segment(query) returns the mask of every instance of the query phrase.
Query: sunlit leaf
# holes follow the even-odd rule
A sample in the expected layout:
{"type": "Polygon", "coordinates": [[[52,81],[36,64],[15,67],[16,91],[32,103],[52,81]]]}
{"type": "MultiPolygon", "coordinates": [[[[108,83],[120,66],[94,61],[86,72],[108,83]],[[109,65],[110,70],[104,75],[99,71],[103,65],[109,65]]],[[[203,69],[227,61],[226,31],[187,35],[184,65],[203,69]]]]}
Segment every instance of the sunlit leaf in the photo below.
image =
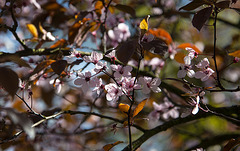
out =
{"type": "Polygon", "coordinates": [[[17,91],[19,87],[19,79],[17,74],[12,70],[8,68],[4,67],[0,67],[0,86],[4,88],[8,93],[10,95],[13,97],[17,91]]]}
{"type": "Polygon", "coordinates": [[[25,61],[18,56],[16,55],[8,55],[0,58],[0,63],[7,62],[13,62],[17,64],[22,67],[26,67],[31,68],[31,66],[25,61]]]}
{"type": "Polygon", "coordinates": [[[200,53],[201,53],[200,49],[195,46],[194,44],[190,43],[182,43],[184,44],[180,44],[177,48],[181,49],[185,49],[186,51],[186,48],[192,48],[195,52],[200,53]]]}
{"type": "Polygon", "coordinates": [[[91,28],[88,30],[92,32],[98,30],[98,29],[100,26],[100,24],[96,22],[91,22],[89,25],[91,28]]]}
{"type": "Polygon", "coordinates": [[[139,29],[146,31],[144,32],[148,31],[149,25],[149,21],[150,15],[147,15],[140,23],[139,27],[141,28],[139,29]]]}
{"type": "Polygon", "coordinates": [[[209,18],[212,12],[213,8],[214,7],[208,7],[206,8],[205,8],[197,12],[194,16],[192,21],[192,25],[200,31],[203,26],[205,23],[209,18]]]}
{"type": "Polygon", "coordinates": [[[130,60],[134,53],[137,47],[138,43],[139,42],[135,39],[136,40],[132,40],[126,41],[118,45],[118,47],[116,49],[116,55],[118,60],[125,64],[128,64],[126,63],[130,60]]]}
{"type": "Polygon", "coordinates": [[[67,46],[67,41],[65,39],[61,39],[56,42],[51,46],[49,47],[52,48],[63,48],[67,46]]]}
{"type": "Polygon", "coordinates": [[[120,103],[118,107],[119,108],[121,112],[126,113],[128,113],[130,106],[127,104],[120,103]]]}
{"type": "Polygon", "coordinates": [[[142,111],[142,110],[146,103],[148,99],[144,99],[143,101],[139,103],[133,112],[133,116],[134,118],[137,114],[138,115],[139,112],[142,111]]]}
{"type": "Polygon", "coordinates": [[[102,14],[102,10],[104,6],[103,5],[102,1],[96,1],[95,6],[95,12],[100,16],[102,14]]]}
{"type": "Polygon", "coordinates": [[[182,52],[177,52],[177,54],[175,54],[174,59],[176,61],[179,63],[184,64],[185,62],[184,63],[184,58],[186,55],[182,52]]]}
{"type": "Polygon", "coordinates": [[[47,61],[42,61],[41,63],[37,65],[31,74],[32,75],[33,75],[40,72],[41,71],[46,68],[51,64],[56,61],[54,60],[45,60],[47,61]]]}
{"type": "Polygon", "coordinates": [[[123,141],[117,141],[117,142],[110,144],[108,144],[103,147],[104,151],[108,151],[115,146],[121,143],[123,143],[123,141]]]}
{"type": "Polygon", "coordinates": [[[64,71],[65,67],[66,69],[67,64],[68,64],[66,60],[57,60],[57,61],[52,63],[51,66],[51,67],[56,74],[61,75],[62,71],[64,71]]]}
{"type": "Polygon", "coordinates": [[[193,10],[203,5],[204,4],[208,4],[210,3],[204,0],[193,0],[193,1],[184,6],[179,9],[179,10],[184,9],[182,10],[187,10],[188,11],[193,10]]]}
{"type": "Polygon", "coordinates": [[[147,31],[156,37],[163,40],[164,41],[168,44],[168,45],[172,43],[172,39],[170,34],[165,30],[161,28],[157,28],[159,29],[149,29],[149,31],[147,31]]]}
{"type": "Polygon", "coordinates": [[[240,58],[240,50],[238,50],[233,52],[232,52],[227,55],[230,55],[231,56],[240,58]]]}
{"type": "Polygon", "coordinates": [[[38,38],[38,32],[36,27],[34,26],[36,25],[30,24],[26,24],[27,28],[31,34],[32,34],[34,38],[38,38]]]}
{"type": "Polygon", "coordinates": [[[135,9],[132,8],[132,7],[125,5],[120,4],[116,4],[114,7],[119,10],[129,14],[134,17],[136,14],[135,9]]]}

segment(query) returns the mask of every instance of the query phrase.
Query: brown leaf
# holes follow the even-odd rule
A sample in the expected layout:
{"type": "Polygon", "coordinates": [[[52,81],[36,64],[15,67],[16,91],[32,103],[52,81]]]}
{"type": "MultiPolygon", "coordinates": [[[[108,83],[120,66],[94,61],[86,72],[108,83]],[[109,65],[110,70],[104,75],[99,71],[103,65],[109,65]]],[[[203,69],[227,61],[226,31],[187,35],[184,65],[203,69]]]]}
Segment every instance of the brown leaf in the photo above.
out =
{"type": "Polygon", "coordinates": [[[52,63],[51,66],[51,67],[56,74],[61,75],[62,71],[64,71],[65,67],[66,69],[67,64],[68,64],[66,60],[57,60],[57,61],[52,63]]]}
{"type": "Polygon", "coordinates": [[[61,39],[56,42],[51,46],[49,47],[52,48],[63,48],[67,46],[67,41],[65,39],[61,39]]]}
{"type": "Polygon", "coordinates": [[[168,48],[167,44],[163,41],[159,39],[155,39],[149,42],[143,42],[141,43],[144,49],[145,50],[150,51],[152,53],[159,54],[161,56],[165,56],[163,55],[167,52],[168,48]]]}
{"type": "Polygon", "coordinates": [[[36,66],[34,70],[31,74],[32,75],[33,75],[40,72],[41,71],[46,68],[51,64],[56,61],[54,60],[46,60],[42,62],[36,66]]]}
{"type": "Polygon", "coordinates": [[[204,0],[193,0],[193,1],[184,6],[179,9],[179,10],[184,9],[182,10],[187,10],[188,11],[193,10],[203,5],[204,4],[208,4],[210,3],[204,0]]]}
{"type": "Polygon", "coordinates": [[[149,99],[144,99],[143,101],[138,104],[133,113],[133,117],[134,117],[142,110],[146,103],[146,101],[149,99]]]}
{"type": "Polygon", "coordinates": [[[104,151],[108,151],[115,146],[121,143],[123,143],[123,141],[117,141],[117,142],[110,144],[108,144],[103,147],[104,151]]]}
{"type": "Polygon", "coordinates": [[[215,4],[216,7],[219,8],[224,9],[229,8],[230,4],[230,0],[225,0],[227,1],[222,1],[215,4]]]}
{"type": "Polygon", "coordinates": [[[137,48],[138,43],[136,39],[128,41],[127,41],[120,44],[118,46],[116,49],[116,55],[118,60],[125,64],[127,64],[129,60],[130,60],[134,53],[136,48],[137,48]]]}
{"type": "Polygon", "coordinates": [[[0,67],[0,86],[4,88],[9,94],[10,95],[13,97],[17,91],[19,87],[19,80],[18,76],[15,72],[8,68],[4,67],[0,67]]]}
{"type": "Polygon", "coordinates": [[[115,8],[119,10],[129,14],[134,17],[136,16],[136,14],[135,9],[134,9],[131,7],[126,5],[118,4],[114,6],[115,8]]]}
{"type": "Polygon", "coordinates": [[[22,67],[26,67],[31,68],[31,66],[25,61],[18,56],[16,55],[10,55],[6,56],[0,57],[0,63],[7,62],[13,62],[17,64],[22,67]]]}
{"type": "Polygon", "coordinates": [[[214,7],[208,7],[206,8],[205,8],[197,12],[194,16],[192,22],[193,26],[198,29],[199,32],[205,23],[209,18],[212,12],[213,8],[214,7]]]}

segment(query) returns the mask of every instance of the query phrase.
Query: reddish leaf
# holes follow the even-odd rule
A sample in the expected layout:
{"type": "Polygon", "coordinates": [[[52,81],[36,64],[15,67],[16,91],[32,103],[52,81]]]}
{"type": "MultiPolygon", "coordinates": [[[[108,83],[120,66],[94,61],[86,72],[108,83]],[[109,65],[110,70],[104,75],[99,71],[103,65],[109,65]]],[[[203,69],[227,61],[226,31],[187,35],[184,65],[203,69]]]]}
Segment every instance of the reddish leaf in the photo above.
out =
{"type": "Polygon", "coordinates": [[[193,26],[198,29],[199,32],[203,26],[207,20],[207,18],[208,20],[211,14],[213,9],[213,7],[208,7],[206,8],[205,8],[197,12],[194,16],[192,22],[193,26]]]}
{"type": "Polygon", "coordinates": [[[227,1],[223,1],[216,3],[215,7],[216,6],[218,8],[224,9],[229,8],[230,2],[230,0],[225,0],[227,1]]]}
{"type": "Polygon", "coordinates": [[[51,67],[56,74],[61,75],[62,71],[64,71],[65,67],[66,69],[67,64],[68,64],[66,60],[59,60],[57,61],[52,63],[51,66],[51,67]]]}
{"type": "Polygon", "coordinates": [[[156,37],[163,40],[164,41],[168,44],[168,45],[172,43],[172,39],[170,34],[165,30],[161,28],[157,28],[159,29],[153,29],[155,30],[149,29],[149,33],[150,33],[156,37]]]}
{"type": "Polygon", "coordinates": [[[63,48],[67,46],[67,41],[65,39],[61,39],[56,42],[51,46],[49,47],[52,48],[63,48]]]}
{"type": "Polygon", "coordinates": [[[135,9],[134,9],[131,7],[126,5],[118,4],[114,6],[115,8],[119,10],[127,13],[134,17],[136,14],[135,9]]]}
{"type": "Polygon", "coordinates": [[[103,147],[104,151],[108,151],[115,146],[121,143],[123,143],[123,141],[118,141],[112,144],[108,144],[103,147]]]}
{"type": "Polygon", "coordinates": [[[179,9],[179,10],[184,9],[182,10],[187,10],[188,11],[193,10],[203,5],[204,4],[210,4],[206,1],[204,0],[193,0],[193,1],[184,6],[179,9]]]}
{"type": "Polygon", "coordinates": [[[138,42],[136,39],[134,40],[132,40],[124,42],[118,45],[119,46],[115,49],[117,50],[116,53],[117,59],[121,61],[122,63],[127,64],[128,61],[130,60],[134,53],[136,48],[137,48],[138,42]]]}
{"type": "Polygon", "coordinates": [[[149,99],[146,99],[144,100],[138,104],[133,113],[133,117],[134,117],[142,110],[146,103],[146,101],[149,99]]]}
{"type": "Polygon", "coordinates": [[[174,59],[175,60],[179,63],[184,64],[184,58],[186,55],[185,54],[181,52],[177,52],[177,54],[175,54],[174,59]]]}
{"type": "Polygon", "coordinates": [[[119,108],[121,112],[126,113],[128,113],[130,106],[127,104],[120,103],[118,107],[119,108]]]}
{"type": "Polygon", "coordinates": [[[198,53],[202,53],[201,52],[194,44],[190,43],[182,43],[184,44],[180,44],[177,48],[184,49],[186,50],[187,47],[191,48],[198,53]]]}
{"type": "Polygon", "coordinates": [[[10,95],[13,97],[17,91],[19,87],[19,80],[18,76],[15,72],[8,68],[4,67],[0,67],[0,86],[4,88],[9,94],[10,95]]]}
{"type": "Polygon", "coordinates": [[[240,50],[238,50],[233,52],[232,52],[227,55],[230,55],[231,56],[240,58],[240,50]]]}

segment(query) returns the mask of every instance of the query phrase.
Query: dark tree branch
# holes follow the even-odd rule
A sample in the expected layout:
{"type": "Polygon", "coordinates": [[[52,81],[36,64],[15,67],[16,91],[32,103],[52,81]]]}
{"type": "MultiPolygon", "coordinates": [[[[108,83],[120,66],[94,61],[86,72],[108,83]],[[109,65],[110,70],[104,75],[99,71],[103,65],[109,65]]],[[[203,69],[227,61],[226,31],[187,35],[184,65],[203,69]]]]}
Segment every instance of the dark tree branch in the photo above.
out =
{"type": "Polygon", "coordinates": [[[202,140],[201,141],[200,143],[192,147],[185,150],[186,151],[191,151],[198,148],[202,148],[205,149],[211,146],[219,144],[224,142],[225,141],[229,140],[233,138],[239,138],[240,136],[240,134],[233,133],[235,134],[224,134],[216,136],[202,140]]]}
{"type": "MultiPolygon", "coordinates": [[[[133,142],[133,149],[131,150],[135,150],[140,147],[143,143],[156,134],[178,125],[187,123],[193,121],[203,118],[204,118],[215,115],[213,113],[209,112],[200,111],[198,114],[194,115],[189,115],[183,118],[180,118],[182,117],[170,121],[156,127],[152,129],[145,131],[143,135],[133,142]]],[[[240,106],[231,106],[233,107],[229,107],[215,108],[211,107],[211,109],[220,114],[239,114],[240,110],[240,106]]],[[[122,150],[125,151],[130,151],[129,148],[129,146],[127,146],[122,150]]],[[[233,122],[238,125],[240,125],[240,121],[236,122],[233,122]]],[[[224,116],[223,118],[225,118],[224,116]]],[[[227,120],[229,120],[228,118],[227,120]]],[[[210,109],[210,106],[209,107],[210,109]]]]}

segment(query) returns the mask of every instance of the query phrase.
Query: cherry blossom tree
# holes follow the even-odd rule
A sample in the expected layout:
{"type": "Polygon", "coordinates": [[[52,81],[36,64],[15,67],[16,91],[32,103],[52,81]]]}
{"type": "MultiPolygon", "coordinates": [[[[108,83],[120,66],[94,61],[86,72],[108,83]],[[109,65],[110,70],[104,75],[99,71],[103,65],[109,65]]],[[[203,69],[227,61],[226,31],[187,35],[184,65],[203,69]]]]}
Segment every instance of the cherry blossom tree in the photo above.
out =
{"type": "Polygon", "coordinates": [[[240,51],[239,38],[239,20],[240,0],[192,0],[188,2],[172,0],[143,0],[137,1],[99,0],[2,0],[0,3],[0,115],[0,150],[91,150],[121,150],[125,151],[142,150],[222,150],[227,151],[239,149],[240,139],[239,127],[240,123],[240,72],[239,65],[240,51]]]}

